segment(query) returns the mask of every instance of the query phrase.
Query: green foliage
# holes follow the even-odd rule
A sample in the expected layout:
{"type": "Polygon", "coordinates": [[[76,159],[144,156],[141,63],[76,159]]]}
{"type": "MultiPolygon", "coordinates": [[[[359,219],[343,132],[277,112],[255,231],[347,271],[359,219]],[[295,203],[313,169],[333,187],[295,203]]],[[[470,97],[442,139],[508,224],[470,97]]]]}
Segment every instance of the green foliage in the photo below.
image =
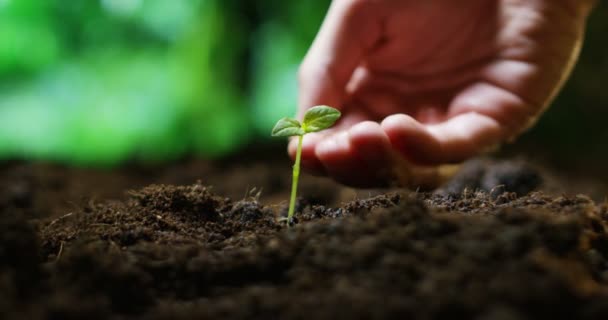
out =
{"type": "Polygon", "coordinates": [[[305,133],[300,124],[297,120],[285,117],[279,120],[276,125],[273,129],[271,135],[277,137],[288,137],[293,136],[304,135],[305,133]]]}
{"type": "Polygon", "coordinates": [[[321,131],[330,127],[340,118],[341,114],[337,109],[326,106],[316,106],[307,110],[302,123],[292,118],[283,118],[279,120],[273,129],[271,135],[277,137],[284,137],[297,136],[298,140],[295,163],[293,167],[293,171],[292,186],[288,214],[286,220],[289,226],[292,224],[294,213],[295,215],[295,205],[299,175],[300,171],[300,165],[302,149],[303,136],[308,133],[321,131]]]}
{"type": "Polygon", "coordinates": [[[0,0],[0,90],[0,158],[27,158],[50,159],[79,164],[114,165],[126,160],[149,161],[169,160],[187,153],[197,153],[207,156],[220,156],[236,148],[249,138],[250,122],[244,92],[237,84],[242,77],[242,68],[238,62],[247,47],[239,17],[228,9],[223,0],[116,0],[67,2],[60,0],[0,0]]]}
{"type": "Polygon", "coordinates": [[[302,124],[297,120],[285,117],[278,121],[272,131],[272,136],[279,137],[301,136],[307,133],[322,131],[330,127],[340,118],[341,114],[337,109],[326,106],[314,106],[306,111],[302,124]]]}
{"type": "Polygon", "coordinates": [[[61,49],[58,36],[51,28],[52,19],[50,17],[51,7],[46,1],[24,0],[0,0],[0,80],[7,79],[29,74],[43,69],[58,61],[61,49]]]}
{"type": "Polygon", "coordinates": [[[340,118],[341,114],[337,109],[331,107],[325,106],[316,106],[307,110],[307,112],[305,113],[302,127],[306,133],[321,131],[330,127],[340,118]]]}

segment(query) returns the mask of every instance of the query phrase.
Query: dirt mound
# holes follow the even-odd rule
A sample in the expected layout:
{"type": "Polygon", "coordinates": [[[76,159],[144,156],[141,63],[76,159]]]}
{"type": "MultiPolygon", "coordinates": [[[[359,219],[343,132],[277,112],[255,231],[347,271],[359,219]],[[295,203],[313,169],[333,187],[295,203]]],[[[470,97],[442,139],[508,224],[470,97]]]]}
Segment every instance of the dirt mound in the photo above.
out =
{"type": "Polygon", "coordinates": [[[3,319],[18,318],[153,318],[162,319],[225,318],[404,318],[427,319],[459,318],[482,319],[533,319],[553,317],[559,319],[596,319],[608,316],[608,210],[585,197],[549,197],[537,192],[521,198],[512,192],[493,196],[482,192],[451,194],[394,193],[350,202],[335,208],[301,203],[304,210],[296,227],[288,228],[276,222],[281,209],[262,205],[255,197],[234,202],[216,195],[206,186],[196,184],[189,186],[151,186],[131,193],[127,200],[93,203],[62,217],[45,220],[39,226],[39,235],[25,220],[2,215],[0,259],[3,319]]]}
{"type": "Polygon", "coordinates": [[[13,164],[0,169],[0,319],[244,319],[372,318],[453,319],[595,319],[608,318],[608,204],[597,204],[586,196],[556,196],[534,191],[555,183],[535,167],[524,162],[479,160],[468,163],[455,179],[434,194],[392,190],[355,191],[307,176],[303,177],[296,227],[288,228],[276,219],[286,213],[289,168],[268,163],[243,163],[238,158],[237,165],[204,163],[180,164],[174,167],[109,173],[13,164]]]}

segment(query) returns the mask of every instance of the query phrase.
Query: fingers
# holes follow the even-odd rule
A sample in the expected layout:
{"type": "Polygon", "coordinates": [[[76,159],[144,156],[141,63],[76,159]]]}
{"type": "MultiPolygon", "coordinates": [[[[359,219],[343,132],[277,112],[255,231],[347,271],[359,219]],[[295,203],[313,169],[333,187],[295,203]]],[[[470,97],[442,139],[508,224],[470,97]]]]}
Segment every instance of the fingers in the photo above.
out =
{"type": "Polygon", "coordinates": [[[403,114],[399,114],[387,117],[381,125],[389,139],[393,148],[409,161],[419,165],[436,165],[448,163],[458,163],[483,151],[501,142],[504,134],[503,129],[495,119],[475,112],[471,112],[458,115],[442,123],[430,125],[423,125],[411,117],[403,114]]]}
{"type": "Polygon", "coordinates": [[[353,126],[349,131],[350,140],[355,152],[368,168],[374,171],[383,171],[391,160],[389,155],[390,151],[390,141],[378,123],[370,121],[365,121],[353,126]]]}
{"type": "MultiPolygon", "coordinates": [[[[409,116],[402,114],[387,117],[381,124],[369,121],[359,123],[349,128],[335,129],[325,134],[312,134],[304,137],[302,164],[307,171],[327,175],[344,184],[357,187],[370,187],[387,186],[395,178],[394,174],[399,171],[396,166],[404,165],[410,167],[404,168],[408,175],[406,183],[418,182],[417,175],[425,175],[421,168],[431,169],[442,164],[460,162],[502,141],[503,129],[497,121],[487,116],[473,112],[458,115],[442,123],[430,125],[424,125],[409,116]],[[396,152],[407,161],[396,161],[392,154],[396,152]]],[[[295,153],[295,143],[291,141],[291,152],[295,153]]]]}
{"type": "MultiPolygon", "coordinates": [[[[318,143],[323,140],[324,137],[329,134],[326,132],[318,132],[305,135],[303,139],[302,149],[301,162],[302,169],[306,172],[310,174],[317,175],[326,175],[325,170],[323,166],[315,154],[315,149],[318,143]]],[[[292,159],[295,159],[296,152],[298,140],[295,136],[294,138],[290,139],[288,147],[288,153],[292,159]]]]}
{"type": "Polygon", "coordinates": [[[519,96],[508,90],[486,83],[475,83],[462,90],[452,101],[449,107],[448,113],[448,117],[454,117],[458,115],[475,112],[496,120],[510,136],[514,136],[524,128],[535,115],[538,111],[539,107],[526,101],[519,96]]]}
{"type": "Polygon", "coordinates": [[[448,113],[448,118],[463,113],[476,112],[487,116],[499,122],[509,133],[506,139],[510,141],[531,126],[549,104],[556,94],[562,83],[566,74],[559,66],[563,65],[564,61],[551,62],[549,57],[541,63],[536,63],[507,59],[498,59],[482,69],[480,73],[480,80],[470,84],[461,90],[450,102],[448,113]]]}
{"type": "Polygon", "coordinates": [[[299,117],[303,114],[304,110],[315,105],[329,105],[336,108],[341,108],[345,98],[345,89],[355,69],[359,64],[367,48],[371,47],[379,37],[380,25],[375,25],[373,1],[363,0],[353,0],[349,1],[333,1],[326,17],[320,29],[300,68],[299,79],[299,117]]]}
{"type": "Polygon", "coordinates": [[[357,183],[357,175],[362,172],[361,168],[363,165],[361,161],[357,156],[351,143],[348,131],[342,131],[319,143],[315,150],[315,154],[320,161],[324,166],[328,175],[337,181],[345,184],[352,185],[357,183]]]}
{"type": "MultiPolygon", "coordinates": [[[[338,132],[347,130],[360,122],[365,121],[368,117],[360,112],[354,110],[342,116],[342,118],[332,128],[318,132],[306,134],[303,139],[303,143],[301,160],[303,170],[311,174],[318,175],[325,175],[326,171],[323,165],[319,160],[315,153],[315,149],[320,142],[334,135],[338,132]]],[[[297,143],[297,138],[291,138],[288,148],[288,155],[294,160],[296,155],[297,143]]]]}
{"type": "MultiPolygon", "coordinates": [[[[344,184],[357,187],[376,187],[385,185],[391,181],[391,146],[388,138],[378,123],[370,121],[364,121],[349,127],[331,130],[327,132],[304,135],[302,155],[302,167],[306,172],[319,175],[327,175],[344,184]]],[[[295,155],[297,139],[290,142],[290,155],[295,155]]]]}
{"type": "Polygon", "coordinates": [[[383,186],[389,182],[391,172],[390,143],[388,138],[377,122],[365,121],[353,126],[349,129],[338,133],[320,142],[315,149],[315,154],[325,169],[326,173],[334,179],[345,184],[357,187],[383,186]]]}

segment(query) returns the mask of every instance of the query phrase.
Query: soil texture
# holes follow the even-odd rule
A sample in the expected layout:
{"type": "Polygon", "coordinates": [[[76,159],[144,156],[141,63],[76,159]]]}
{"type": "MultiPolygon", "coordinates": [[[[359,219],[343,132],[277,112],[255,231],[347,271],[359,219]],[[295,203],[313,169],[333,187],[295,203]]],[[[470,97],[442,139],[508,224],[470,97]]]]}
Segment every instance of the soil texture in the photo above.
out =
{"type": "Polygon", "coordinates": [[[394,319],[608,319],[608,204],[586,195],[564,194],[554,178],[524,160],[499,161],[473,160],[449,183],[432,193],[398,190],[352,190],[310,176],[303,179],[295,227],[288,228],[277,219],[285,213],[289,179],[289,162],[254,161],[239,165],[207,162],[186,162],[171,167],[103,172],[36,164],[9,163],[0,170],[0,319],[394,319]]]}

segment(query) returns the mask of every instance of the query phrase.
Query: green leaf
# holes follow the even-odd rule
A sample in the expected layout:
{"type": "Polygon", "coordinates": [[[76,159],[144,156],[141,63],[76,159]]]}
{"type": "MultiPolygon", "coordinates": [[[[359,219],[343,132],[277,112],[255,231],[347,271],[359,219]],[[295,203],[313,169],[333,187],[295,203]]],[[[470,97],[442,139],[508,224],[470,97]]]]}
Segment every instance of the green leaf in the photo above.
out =
{"type": "Polygon", "coordinates": [[[302,135],[305,133],[301,126],[300,122],[294,119],[289,118],[285,117],[285,118],[280,119],[272,130],[272,136],[279,137],[286,137],[302,135]]]}
{"type": "Polygon", "coordinates": [[[316,106],[307,110],[307,112],[305,113],[302,127],[306,133],[320,131],[326,129],[330,127],[340,118],[341,114],[337,109],[327,106],[316,106]]]}

